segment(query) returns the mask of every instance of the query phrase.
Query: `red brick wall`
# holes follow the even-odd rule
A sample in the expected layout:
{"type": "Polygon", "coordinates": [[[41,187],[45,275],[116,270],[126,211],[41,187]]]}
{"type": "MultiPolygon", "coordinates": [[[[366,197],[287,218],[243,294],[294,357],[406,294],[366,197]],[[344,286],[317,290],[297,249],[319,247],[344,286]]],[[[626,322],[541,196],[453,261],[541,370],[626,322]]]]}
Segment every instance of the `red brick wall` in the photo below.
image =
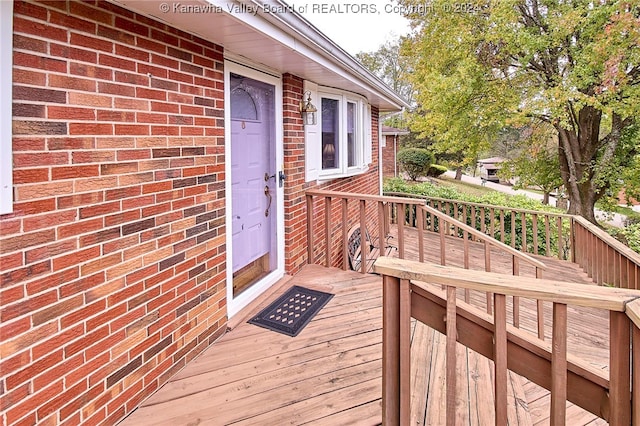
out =
{"type": "Polygon", "coordinates": [[[14,213],[0,217],[0,262],[2,269],[0,288],[0,410],[3,424],[39,424],[116,423],[225,330],[225,227],[223,99],[223,60],[221,47],[105,2],[50,2],[37,4],[15,0],[13,150],[15,194],[14,213]]]}
{"type": "MultiPolygon", "coordinates": [[[[284,107],[284,159],[287,178],[285,189],[285,266],[287,274],[295,274],[307,261],[307,228],[305,191],[310,188],[319,188],[337,191],[373,194],[379,194],[378,123],[378,110],[372,107],[372,115],[373,161],[366,173],[354,177],[337,179],[318,185],[314,182],[305,183],[304,150],[304,129],[298,107],[303,94],[303,80],[296,76],[288,74],[283,77],[284,93],[283,97],[284,107]]],[[[316,203],[314,225],[316,242],[323,235],[324,223],[324,210],[320,203],[316,203]]],[[[342,223],[337,203],[333,210],[333,222],[337,232],[342,223]]],[[[350,210],[350,217],[355,217],[356,209],[355,203],[350,210]]],[[[332,264],[337,266],[340,259],[336,253],[332,264]]],[[[316,247],[318,261],[322,253],[321,247],[316,247]]],[[[339,242],[335,240],[334,245],[338,246],[339,242]]],[[[370,215],[374,214],[371,210],[370,215]]]]}
{"type": "Polygon", "coordinates": [[[386,146],[382,147],[382,171],[384,177],[396,177],[396,156],[398,149],[398,145],[397,140],[394,147],[394,140],[396,137],[392,135],[386,135],[386,146]]]}

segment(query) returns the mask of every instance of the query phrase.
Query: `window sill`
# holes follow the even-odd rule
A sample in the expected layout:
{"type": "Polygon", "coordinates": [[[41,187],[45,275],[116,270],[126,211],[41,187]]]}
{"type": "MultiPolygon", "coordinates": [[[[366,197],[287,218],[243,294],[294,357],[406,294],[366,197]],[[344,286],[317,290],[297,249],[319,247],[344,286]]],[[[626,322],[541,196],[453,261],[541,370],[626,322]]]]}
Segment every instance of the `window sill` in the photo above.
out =
{"type": "Polygon", "coordinates": [[[336,179],[345,178],[351,177],[364,174],[369,171],[369,166],[367,165],[362,168],[354,169],[348,171],[344,173],[340,173],[322,174],[318,177],[317,183],[321,184],[329,182],[336,179]]]}

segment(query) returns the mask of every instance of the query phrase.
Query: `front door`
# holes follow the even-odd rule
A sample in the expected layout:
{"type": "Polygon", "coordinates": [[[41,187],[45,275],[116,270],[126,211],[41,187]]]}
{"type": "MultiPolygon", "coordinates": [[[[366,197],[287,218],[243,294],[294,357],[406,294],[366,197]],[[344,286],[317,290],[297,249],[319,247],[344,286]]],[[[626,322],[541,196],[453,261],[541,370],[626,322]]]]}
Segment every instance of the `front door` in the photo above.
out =
{"type": "Polygon", "coordinates": [[[277,183],[275,157],[275,86],[236,74],[230,75],[231,144],[232,243],[233,296],[236,296],[253,285],[275,268],[277,255],[275,237],[277,207],[276,198],[277,183]]]}

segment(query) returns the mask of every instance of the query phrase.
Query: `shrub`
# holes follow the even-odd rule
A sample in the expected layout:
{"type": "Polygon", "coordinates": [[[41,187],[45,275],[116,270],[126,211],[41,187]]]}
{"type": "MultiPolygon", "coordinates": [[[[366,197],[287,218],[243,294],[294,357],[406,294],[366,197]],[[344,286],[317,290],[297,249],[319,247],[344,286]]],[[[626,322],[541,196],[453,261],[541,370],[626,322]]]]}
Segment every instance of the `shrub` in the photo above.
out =
{"type": "Polygon", "coordinates": [[[446,166],[439,165],[435,164],[432,164],[429,169],[427,173],[428,178],[429,177],[437,177],[443,174],[448,170],[446,166]]]}
{"type": "Polygon", "coordinates": [[[407,173],[410,179],[414,181],[419,177],[426,175],[431,165],[434,161],[434,154],[427,150],[422,148],[408,148],[398,151],[397,159],[401,166],[407,173]]]}

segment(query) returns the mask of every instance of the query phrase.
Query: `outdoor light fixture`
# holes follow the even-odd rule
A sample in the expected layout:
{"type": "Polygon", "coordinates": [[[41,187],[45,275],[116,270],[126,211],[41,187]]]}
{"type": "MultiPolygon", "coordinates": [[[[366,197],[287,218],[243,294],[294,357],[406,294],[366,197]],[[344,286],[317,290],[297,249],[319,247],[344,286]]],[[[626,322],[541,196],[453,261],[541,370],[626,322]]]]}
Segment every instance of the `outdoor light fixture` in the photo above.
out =
{"type": "Polygon", "coordinates": [[[316,125],[316,115],[317,109],[311,102],[311,95],[310,91],[306,91],[305,94],[307,96],[307,100],[308,101],[304,102],[304,96],[300,103],[300,112],[301,112],[304,125],[316,125]]]}

